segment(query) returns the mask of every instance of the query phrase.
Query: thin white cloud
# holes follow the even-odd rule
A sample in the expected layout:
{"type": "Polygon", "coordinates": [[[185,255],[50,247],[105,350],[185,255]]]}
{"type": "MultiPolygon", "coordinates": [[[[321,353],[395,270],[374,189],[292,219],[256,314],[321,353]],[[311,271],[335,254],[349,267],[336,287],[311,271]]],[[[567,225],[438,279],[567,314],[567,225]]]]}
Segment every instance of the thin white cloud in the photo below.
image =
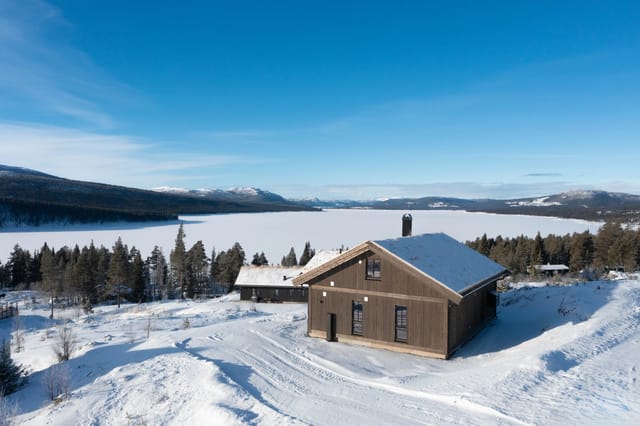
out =
{"type": "Polygon", "coordinates": [[[114,127],[114,120],[104,108],[103,104],[111,101],[130,102],[130,98],[137,98],[133,90],[107,76],[85,53],[73,47],[64,36],[71,28],[56,8],[42,1],[34,0],[0,0],[0,74],[0,106],[9,111],[13,106],[27,106],[40,113],[53,114],[75,120],[80,123],[103,128],[114,127]]]}
{"type": "Polygon", "coordinates": [[[60,127],[36,125],[28,123],[0,123],[0,163],[9,165],[26,167],[62,177],[76,179],[147,188],[179,181],[188,182],[190,176],[201,181],[203,176],[209,177],[215,185],[215,177],[224,167],[258,163],[262,160],[231,155],[215,155],[193,152],[185,153],[163,152],[160,146],[132,136],[124,135],[112,135],[60,127]]]}

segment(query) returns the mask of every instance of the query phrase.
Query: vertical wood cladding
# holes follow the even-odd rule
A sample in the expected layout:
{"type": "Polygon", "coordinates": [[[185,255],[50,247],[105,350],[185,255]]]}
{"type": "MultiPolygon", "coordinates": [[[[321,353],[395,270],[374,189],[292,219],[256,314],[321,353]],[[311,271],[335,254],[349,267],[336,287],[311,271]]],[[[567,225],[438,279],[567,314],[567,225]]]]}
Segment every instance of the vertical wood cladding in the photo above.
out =
{"type": "Polygon", "coordinates": [[[490,291],[495,290],[495,283],[486,286],[463,298],[458,306],[451,300],[450,292],[434,281],[394,258],[369,251],[360,256],[337,265],[327,272],[309,281],[308,331],[315,336],[326,335],[328,313],[336,314],[337,321],[336,328],[338,339],[377,345],[393,350],[419,353],[420,351],[435,356],[447,357],[459,346],[475,334],[479,329],[496,315],[495,304],[491,305],[490,291]],[[397,342],[395,325],[396,306],[407,306],[407,342],[397,342]],[[361,302],[363,307],[362,334],[354,336],[352,326],[352,308],[354,302],[361,302]],[[380,279],[367,279],[367,259],[381,260],[380,279]]]}
{"type": "Polygon", "coordinates": [[[494,282],[464,297],[462,301],[459,305],[451,304],[449,308],[449,350],[453,351],[458,347],[471,338],[489,321],[496,317],[496,299],[495,297],[496,283],[494,282]]]}

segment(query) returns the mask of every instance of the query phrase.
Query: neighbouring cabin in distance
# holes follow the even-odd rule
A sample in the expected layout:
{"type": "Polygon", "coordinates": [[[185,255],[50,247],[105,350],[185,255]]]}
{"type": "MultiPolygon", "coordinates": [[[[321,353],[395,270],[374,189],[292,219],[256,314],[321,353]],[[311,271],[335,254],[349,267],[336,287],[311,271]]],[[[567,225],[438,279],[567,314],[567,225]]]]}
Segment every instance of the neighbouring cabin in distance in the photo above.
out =
{"type": "Polygon", "coordinates": [[[282,303],[283,302],[306,303],[308,299],[308,288],[304,286],[293,286],[293,278],[337,256],[340,252],[333,250],[323,250],[317,252],[305,266],[288,267],[276,266],[258,266],[248,265],[242,266],[234,286],[240,290],[240,299],[246,301],[282,303]]]}
{"type": "Polygon", "coordinates": [[[377,241],[366,241],[331,260],[294,278],[293,285],[309,287],[308,316],[308,332],[310,336],[409,353],[446,359],[450,357],[462,344],[471,338],[496,316],[498,299],[496,292],[496,282],[509,274],[505,268],[442,232],[377,241]]]}
{"type": "Polygon", "coordinates": [[[535,265],[529,268],[529,274],[535,274],[539,275],[550,276],[563,275],[569,271],[569,267],[563,264],[548,264],[542,265],[535,265]]]}
{"type": "Polygon", "coordinates": [[[261,302],[298,302],[302,303],[307,302],[308,289],[305,287],[294,287],[292,283],[292,279],[301,273],[301,268],[292,267],[270,266],[261,266],[245,265],[241,269],[236,280],[235,287],[240,290],[241,300],[261,302]]]}

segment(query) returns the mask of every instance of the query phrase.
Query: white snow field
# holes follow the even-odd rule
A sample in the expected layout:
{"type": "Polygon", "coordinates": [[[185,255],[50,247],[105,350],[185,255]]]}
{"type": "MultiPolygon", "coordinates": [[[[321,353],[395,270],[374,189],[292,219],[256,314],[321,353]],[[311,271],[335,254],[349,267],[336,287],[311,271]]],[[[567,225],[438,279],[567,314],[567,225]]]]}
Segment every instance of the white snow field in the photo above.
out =
{"type": "MultiPolygon", "coordinates": [[[[88,317],[73,310],[56,312],[55,321],[49,322],[47,305],[32,304],[29,293],[7,294],[9,300],[18,298],[25,327],[25,349],[13,358],[30,369],[28,384],[4,402],[20,412],[12,420],[21,425],[227,425],[242,424],[273,425],[300,424],[333,425],[460,424],[623,425],[640,424],[640,280],[603,281],[565,286],[523,286],[502,294],[498,319],[447,361],[361,347],[306,337],[306,304],[254,304],[238,301],[237,294],[206,301],[171,301],[137,305],[98,307],[88,317]],[[53,351],[55,329],[68,317],[72,322],[78,346],[67,366],[70,397],[57,403],[50,402],[42,382],[55,363],[53,351]],[[149,338],[146,331],[150,320],[149,338]]],[[[5,337],[11,332],[11,320],[1,320],[0,331],[5,337]]]]}
{"type": "MultiPolygon", "coordinates": [[[[229,249],[236,241],[240,243],[249,259],[254,253],[264,251],[271,264],[276,263],[294,247],[297,254],[301,254],[305,242],[310,241],[314,249],[330,249],[353,246],[364,241],[400,237],[402,211],[374,210],[326,210],[321,212],[295,212],[190,216],[181,217],[186,234],[186,243],[189,249],[197,240],[202,240],[208,253],[215,246],[217,251],[229,249]]],[[[149,256],[155,245],[161,247],[167,256],[174,246],[179,222],[161,222],[140,224],[122,223],[94,225],[63,225],[25,228],[0,228],[0,260],[6,260],[16,244],[31,251],[40,250],[44,243],[57,249],[63,246],[87,246],[93,241],[95,245],[111,248],[119,236],[130,247],[135,246],[144,257],[149,256]]],[[[460,241],[473,240],[485,233],[489,236],[515,237],[522,234],[533,238],[538,231],[544,236],[552,233],[558,235],[589,230],[594,233],[600,228],[600,223],[580,220],[518,215],[500,215],[459,211],[411,211],[413,218],[413,234],[444,232],[460,241]]]]}

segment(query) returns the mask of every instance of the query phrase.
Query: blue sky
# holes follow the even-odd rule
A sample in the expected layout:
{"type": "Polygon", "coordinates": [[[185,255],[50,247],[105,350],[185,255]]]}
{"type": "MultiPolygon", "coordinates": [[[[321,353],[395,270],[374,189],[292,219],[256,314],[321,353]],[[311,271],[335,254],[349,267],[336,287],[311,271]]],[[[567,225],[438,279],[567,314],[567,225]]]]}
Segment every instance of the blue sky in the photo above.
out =
{"type": "Polygon", "coordinates": [[[161,186],[222,188],[254,185],[292,197],[365,198],[438,195],[499,198],[548,194],[573,189],[596,189],[640,193],[640,1],[400,1],[396,2],[270,1],[64,1],[0,0],[0,163],[33,168],[64,177],[146,188],[161,186]]]}

